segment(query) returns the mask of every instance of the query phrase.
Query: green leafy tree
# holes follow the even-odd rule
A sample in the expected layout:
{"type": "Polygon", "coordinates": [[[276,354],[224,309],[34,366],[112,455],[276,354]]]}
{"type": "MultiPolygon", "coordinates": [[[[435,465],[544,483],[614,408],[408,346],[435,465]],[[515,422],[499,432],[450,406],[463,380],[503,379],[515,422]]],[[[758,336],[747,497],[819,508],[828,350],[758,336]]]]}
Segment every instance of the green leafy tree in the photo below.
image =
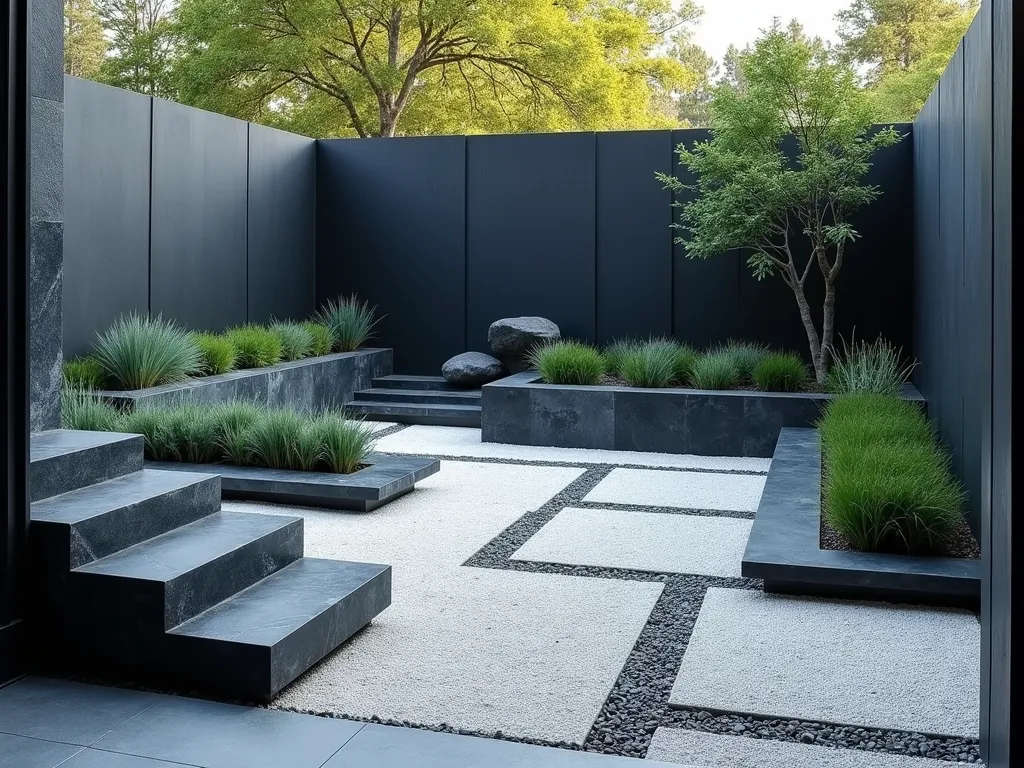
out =
{"type": "Polygon", "coordinates": [[[685,84],[689,74],[679,62],[656,52],[668,33],[684,20],[688,8],[678,12],[667,0],[393,0],[182,0],[179,10],[182,57],[176,74],[183,102],[316,135],[392,136],[399,134],[659,127],[675,122],[658,110],[658,93],[685,84]]]}
{"type": "Polygon", "coordinates": [[[64,70],[66,74],[82,78],[93,79],[97,77],[107,49],[107,45],[101,20],[93,0],[64,0],[64,70]]]}
{"type": "Polygon", "coordinates": [[[696,175],[697,183],[689,187],[672,176],[658,175],[673,190],[694,189],[699,193],[693,201],[682,205],[679,242],[685,246],[688,258],[712,258],[739,247],[750,251],[748,263],[758,280],[777,274],[793,292],[806,334],[817,381],[823,384],[829,367],[833,340],[837,279],[850,245],[859,236],[850,221],[851,213],[877,199],[880,189],[863,183],[874,151],[895,144],[902,138],[893,128],[871,132],[870,105],[851,67],[833,60],[825,48],[791,35],[777,22],[756,41],[751,51],[739,57],[740,87],[725,82],[716,89],[712,105],[712,140],[676,149],[683,165],[696,175]],[[816,272],[824,282],[824,299],[816,320],[807,296],[807,283],[816,272]],[[785,155],[782,144],[791,136],[797,147],[795,162],[785,155]]]}
{"type": "Polygon", "coordinates": [[[712,56],[692,40],[692,33],[688,30],[684,30],[674,36],[672,54],[687,70],[694,73],[692,85],[680,91],[675,102],[678,120],[684,125],[690,127],[707,127],[710,123],[710,109],[715,81],[720,77],[721,69],[712,56]]]}
{"type": "Polygon", "coordinates": [[[110,50],[100,70],[100,79],[110,85],[164,98],[174,98],[176,92],[172,77],[172,68],[174,53],[174,29],[171,0],[98,0],[99,13],[110,44],[110,50]]]}

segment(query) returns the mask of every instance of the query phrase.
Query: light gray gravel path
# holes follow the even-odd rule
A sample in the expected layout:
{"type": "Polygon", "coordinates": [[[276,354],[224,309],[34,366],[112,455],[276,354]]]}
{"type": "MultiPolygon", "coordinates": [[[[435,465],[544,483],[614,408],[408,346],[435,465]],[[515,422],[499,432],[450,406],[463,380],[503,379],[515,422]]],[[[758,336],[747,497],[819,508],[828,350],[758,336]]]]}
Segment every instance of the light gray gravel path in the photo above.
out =
{"type": "Polygon", "coordinates": [[[588,502],[610,502],[622,504],[719,510],[756,511],[765,483],[765,477],[753,475],[726,475],[703,472],[666,472],[653,469],[627,469],[617,468],[583,499],[588,502]]]}

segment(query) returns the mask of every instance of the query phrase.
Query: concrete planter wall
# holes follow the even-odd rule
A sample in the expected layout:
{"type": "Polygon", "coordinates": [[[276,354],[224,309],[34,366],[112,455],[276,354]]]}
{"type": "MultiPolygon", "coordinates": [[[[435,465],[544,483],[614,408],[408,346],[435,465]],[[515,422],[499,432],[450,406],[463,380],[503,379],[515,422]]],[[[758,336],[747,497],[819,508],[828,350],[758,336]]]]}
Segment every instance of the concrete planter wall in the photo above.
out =
{"type": "Polygon", "coordinates": [[[820,549],[821,491],[821,455],[818,431],[814,429],[782,429],[742,562],[742,576],[763,579],[765,592],[964,607],[978,611],[981,586],[981,560],[828,550],[820,549]]]}
{"type": "MultiPolygon", "coordinates": [[[[514,375],[483,387],[482,438],[483,442],[723,456],[772,457],[781,428],[811,426],[832,396],[818,393],[770,393],[747,391],[705,391],[682,389],[647,389],[627,387],[551,385],[540,383],[536,371],[514,375]]],[[[909,384],[904,397],[925,403],[918,392],[909,384]]]]}
{"type": "Polygon", "coordinates": [[[265,368],[234,371],[223,375],[194,379],[175,384],[135,391],[110,391],[98,393],[107,401],[126,409],[163,407],[189,402],[211,404],[232,401],[245,401],[272,407],[285,407],[304,412],[340,408],[352,399],[354,392],[371,387],[373,378],[392,374],[392,349],[362,349],[354,352],[340,353],[280,364],[265,368]]]}

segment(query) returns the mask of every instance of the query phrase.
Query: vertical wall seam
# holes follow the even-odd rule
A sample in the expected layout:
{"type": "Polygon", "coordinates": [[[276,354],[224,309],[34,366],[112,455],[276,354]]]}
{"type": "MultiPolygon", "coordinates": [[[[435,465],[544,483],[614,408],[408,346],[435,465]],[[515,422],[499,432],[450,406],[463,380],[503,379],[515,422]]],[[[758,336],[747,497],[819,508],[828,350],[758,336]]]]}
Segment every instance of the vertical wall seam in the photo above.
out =
{"type": "Polygon", "coordinates": [[[252,124],[246,121],[246,144],[245,148],[246,160],[245,205],[245,314],[247,323],[251,321],[250,290],[250,254],[249,221],[251,198],[250,182],[251,178],[251,149],[250,136],[252,124]]]}
{"type": "Polygon", "coordinates": [[[468,238],[469,220],[469,148],[470,136],[462,137],[463,171],[463,255],[464,259],[463,270],[463,351],[469,351],[469,256],[469,242],[468,238]]]}
{"type": "Polygon", "coordinates": [[[600,273],[599,248],[599,209],[598,205],[599,197],[599,177],[598,136],[596,132],[592,134],[593,140],[593,155],[594,171],[593,178],[594,182],[593,203],[594,220],[593,229],[593,251],[592,251],[594,270],[593,299],[594,343],[600,343],[599,322],[599,295],[600,273]]]}
{"type": "Polygon", "coordinates": [[[147,254],[147,299],[146,316],[152,315],[152,292],[153,278],[152,274],[153,250],[154,194],[153,196],[154,184],[153,173],[154,169],[155,129],[155,101],[154,97],[149,97],[149,110],[150,114],[149,125],[149,176],[148,180],[149,202],[148,209],[149,215],[147,239],[148,243],[147,254]]]}

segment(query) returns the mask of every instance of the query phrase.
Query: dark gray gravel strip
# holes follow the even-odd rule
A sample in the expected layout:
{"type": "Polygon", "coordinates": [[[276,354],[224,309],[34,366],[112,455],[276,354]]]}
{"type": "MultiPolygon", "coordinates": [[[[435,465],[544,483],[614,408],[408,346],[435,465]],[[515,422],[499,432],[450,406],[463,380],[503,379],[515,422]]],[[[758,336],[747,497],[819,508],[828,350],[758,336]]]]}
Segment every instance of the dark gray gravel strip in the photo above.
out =
{"type": "Polygon", "coordinates": [[[753,520],[757,513],[753,511],[730,511],[706,509],[623,504],[617,503],[594,502],[581,501],[573,504],[575,508],[592,509],[606,509],[618,511],[629,511],[659,514],[674,514],[695,516],[722,517],[753,520]]]}
{"type": "Polygon", "coordinates": [[[375,432],[373,436],[375,440],[395,434],[405,430],[412,425],[404,424],[394,424],[393,426],[385,428],[375,432]]]}

